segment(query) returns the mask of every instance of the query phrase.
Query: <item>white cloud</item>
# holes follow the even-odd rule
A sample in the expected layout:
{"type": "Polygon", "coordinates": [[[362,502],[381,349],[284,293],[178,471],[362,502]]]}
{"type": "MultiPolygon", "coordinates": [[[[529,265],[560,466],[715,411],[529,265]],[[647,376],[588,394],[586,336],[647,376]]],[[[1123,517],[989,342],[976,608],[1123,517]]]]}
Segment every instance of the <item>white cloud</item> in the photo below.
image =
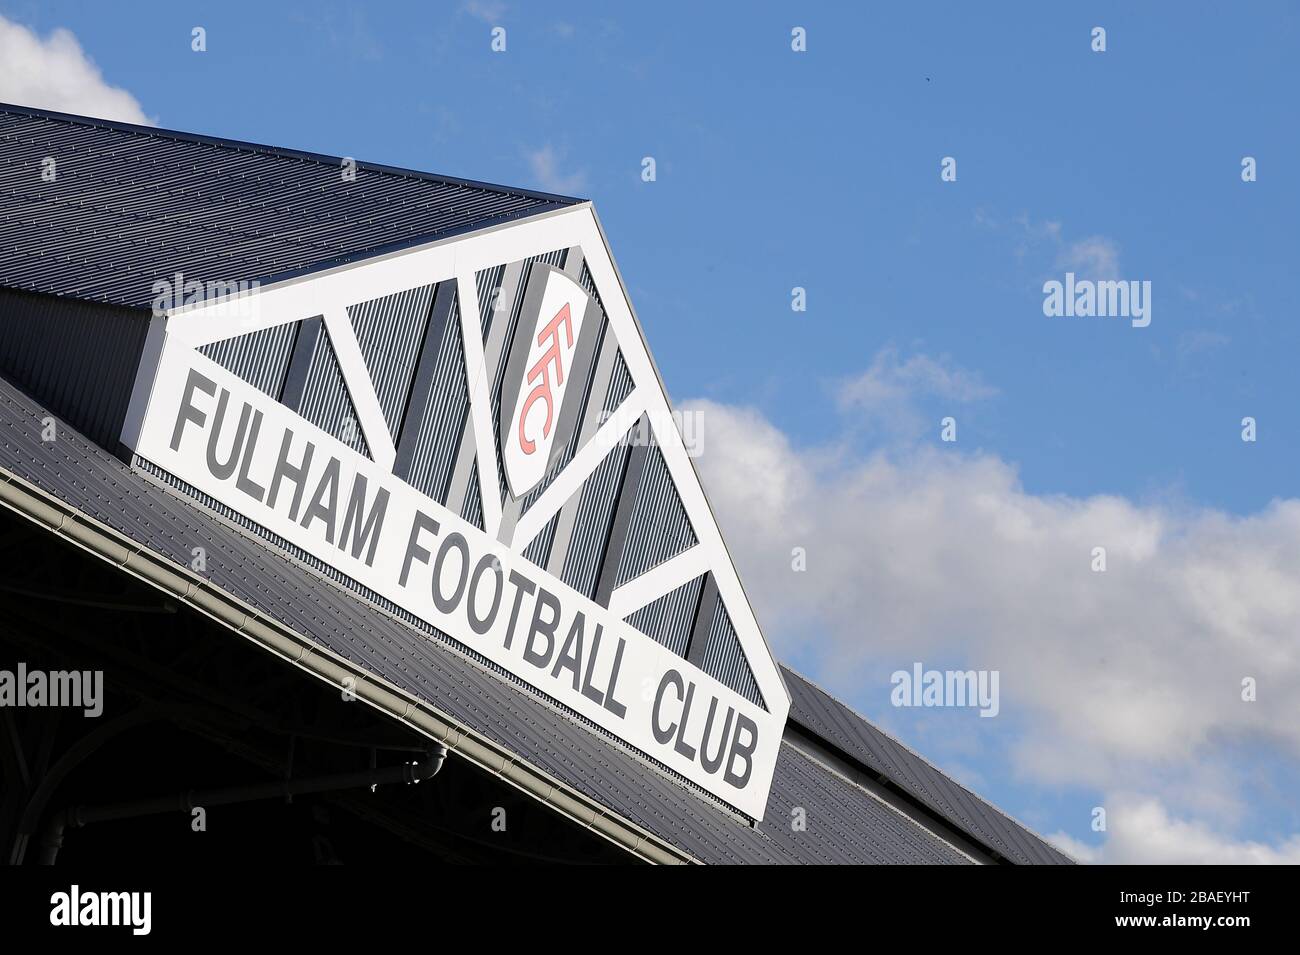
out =
{"type": "Polygon", "coordinates": [[[586,175],[584,170],[566,174],[561,173],[558,167],[561,158],[552,145],[547,144],[537,150],[529,153],[527,158],[534,178],[545,191],[567,195],[574,195],[586,189],[586,175]]]}
{"type": "Polygon", "coordinates": [[[1179,362],[1184,364],[1197,357],[1220,350],[1230,344],[1230,338],[1224,334],[1207,330],[1197,330],[1180,334],[1176,343],[1176,355],[1179,362]]]}
{"type": "MultiPolygon", "coordinates": [[[[1257,742],[1283,760],[1295,760],[1300,745],[1300,500],[1278,500],[1249,517],[1105,495],[1082,497],[1028,493],[1013,466],[996,456],[928,445],[855,452],[854,425],[825,447],[799,448],[756,410],[695,400],[685,406],[703,415],[702,477],[765,631],[782,658],[800,660],[817,677],[869,713],[887,708],[889,673],[914,661],[1000,670],[1001,716],[991,727],[1018,778],[1045,786],[1077,785],[1108,792],[1120,787],[1177,796],[1177,805],[1231,826],[1241,807],[1240,781],[1216,778],[1214,761],[1243,741],[1257,742]],[[806,548],[807,571],[791,571],[793,547],[806,548]],[[1257,680],[1258,701],[1241,700],[1241,680],[1257,680]],[[1092,550],[1106,547],[1107,571],[1092,572],[1092,550]]],[[[905,402],[907,384],[953,395],[981,396],[988,387],[942,363],[894,357],[873,365],[854,394],[863,401],[905,402]]],[[[1161,852],[1161,843],[1122,828],[1111,854],[1161,852]]],[[[1158,821],[1148,805],[1134,816],[1144,825],[1158,821]]],[[[1182,833],[1182,823],[1166,819],[1160,832],[1182,833]]],[[[1207,852],[1228,846],[1200,839],[1207,852]]]]}
{"type": "Polygon", "coordinates": [[[1120,246],[1114,239],[1099,235],[1076,239],[1067,238],[1062,223],[1056,220],[1035,221],[1022,213],[1005,222],[999,219],[987,208],[977,208],[974,214],[974,224],[991,231],[1009,235],[1014,240],[1014,253],[1018,259],[1040,261],[1046,252],[1056,251],[1052,268],[1063,271],[1073,271],[1079,278],[1096,281],[1120,279],[1120,246]]]}
{"type": "Polygon", "coordinates": [[[1100,845],[1092,846],[1063,833],[1052,834],[1049,840],[1080,861],[1105,864],[1244,865],[1267,864],[1300,865],[1300,834],[1293,835],[1276,846],[1250,840],[1235,840],[1215,833],[1204,822],[1173,817],[1163,803],[1155,797],[1127,796],[1120,798],[1108,812],[1106,838],[1100,845]]]}
{"type": "MultiPolygon", "coordinates": [[[[1013,217],[1014,224],[1020,228],[1023,238],[1029,241],[1035,242],[1047,240],[1059,244],[1062,240],[1062,223],[1057,220],[1045,220],[1041,222],[1035,222],[1023,213],[1013,217]]],[[[977,214],[977,221],[994,228],[999,228],[999,222],[986,213],[977,214]]]]}
{"type": "Polygon", "coordinates": [[[1046,733],[1042,753],[1026,747],[1024,757],[1042,779],[1097,781],[1096,773],[1124,757],[1181,760],[1214,736],[1229,733],[1278,733],[1300,749],[1300,531],[1300,500],[1277,501],[1258,514],[1239,519],[1210,510],[1178,511],[1104,495],[1083,498],[1029,494],[1012,466],[994,456],[927,447],[895,453],[879,451],[848,461],[823,449],[798,450],[758,412],[704,401],[687,404],[704,415],[703,477],[766,626],[789,655],[815,652],[837,673],[863,673],[879,662],[918,659],[917,653],[957,656],[1002,671],[1003,709],[1018,707],[1046,733]],[[1240,701],[1240,680],[1250,675],[1268,688],[1254,704],[1240,701]],[[792,573],[788,556],[795,545],[807,548],[808,572],[792,573]],[[1107,572],[1091,571],[1093,547],[1107,548],[1107,572]]]}
{"type": "Polygon", "coordinates": [[[106,82],[97,67],[85,54],[74,35],[65,29],[55,29],[45,40],[25,27],[0,16],[0,101],[40,108],[141,124],[150,124],[139,103],[131,94],[106,82]]]}
{"type": "Polygon", "coordinates": [[[918,393],[967,402],[990,397],[997,393],[995,389],[985,384],[978,374],[955,366],[945,357],[935,359],[923,354],[917,354],[901,361],[898,349],[890,347],[879,350],[867,371],[845,383],[838,394],[843,404],[864,405],[903,400],[918,393]]]}
{"type": "Polygon", "coordinates": [[[1061,251],[1057,260],[1058,267],[1075,273],[1080,278],[1096,281],[1120,279],[1119,252],[1118,244],[1112,240],[1102,236],[1093,236],[1069,243],[1061,251]]]}
{"type": "Polygon", "coordinates": [[[841,383],[835,391],[840,408],[852,412],[856,420],[887,424],[896,433],[916,433],[921,425],[918,398],[935,398],[955,404],[964,404],[993,397],[998,391],[985,384],[979,375],[956,366],[945,356],[936,359],[923,354],[915,354],[903,360],[897,348],[887,347],[878,351],[868,369],[861,374],[841,383]]]}
{"type": "Polygon", "coordinates": [[[461,5],[462,11],[484,22],[494,26],[499,25],[507,12],[507,5],[497,0],[468,0],[461,5]]]}

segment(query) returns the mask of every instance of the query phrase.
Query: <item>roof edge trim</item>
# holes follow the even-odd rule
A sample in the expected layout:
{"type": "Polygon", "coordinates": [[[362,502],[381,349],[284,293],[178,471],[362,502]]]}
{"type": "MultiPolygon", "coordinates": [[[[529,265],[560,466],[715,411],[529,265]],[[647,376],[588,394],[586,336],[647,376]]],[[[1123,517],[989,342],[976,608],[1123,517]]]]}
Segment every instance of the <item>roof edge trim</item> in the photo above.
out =
{"type": "MultiPolygon", "coordinates": [[[[793,698],[785,681],[781,663],[773,650],[747,592],[727,539],[694,459],[688,456],[688,462],[704,501],[709,518],[717,529],[728,562],[761,639],[761,643],[775,677],[775,682],[785,694],[788,700],[793,698]]],[[[651,368],[666,402],[670,393],[663,375],[656,361],[643,325],[632,301],[631,295],[613,252],[606,232],[593,203],[587,203],[596,231],[613,271],[616,282],[651,368]]]]}

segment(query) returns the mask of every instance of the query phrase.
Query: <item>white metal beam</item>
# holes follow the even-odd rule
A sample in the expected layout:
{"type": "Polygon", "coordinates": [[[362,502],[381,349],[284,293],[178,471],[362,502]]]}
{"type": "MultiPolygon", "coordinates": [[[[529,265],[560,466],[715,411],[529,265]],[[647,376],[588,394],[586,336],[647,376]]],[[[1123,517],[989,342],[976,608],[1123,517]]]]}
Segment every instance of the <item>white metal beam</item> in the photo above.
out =
{"type": "Polygon", "coordinates": [[[396,449],[364,358],[345,308],[337,306],[324,310],[324,320],[327,331],[373,460],[382,467],[391,470],[395,461],[396,449]]]}
{"type": "Polygon", "coordinates": [[[551,518],[582,485],[623,437],[644,411],[645,397],[639,388],[634,388],[618,409],[574,456],[528,511],[521,515],[513,530],[510,541],[502,541],[515,550],[522,550],[541,530],[551,518]]]}
{"type": "Polygon", "coordinates": [[[480,320],[480,309],[474,272],[460,274],[456,277],[467,385],[470,403],[470,418],[474,439],[484,526],[484,532],[495,538],[501,521],[502,507],[489,392],[480,320]]]}
{"type": "Polygon", "coordinates": [[[613,590],[610,596],[608,607],[611,613],[623,618],[710,570],[707,548],[695,545],[613,590]]]}

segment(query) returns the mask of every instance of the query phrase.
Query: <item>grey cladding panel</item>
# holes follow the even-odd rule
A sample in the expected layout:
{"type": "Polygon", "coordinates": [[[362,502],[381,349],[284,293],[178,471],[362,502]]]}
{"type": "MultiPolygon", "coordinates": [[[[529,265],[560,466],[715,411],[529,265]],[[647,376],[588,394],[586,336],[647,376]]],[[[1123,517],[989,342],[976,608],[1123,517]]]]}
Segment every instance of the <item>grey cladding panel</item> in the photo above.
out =
{"type": "Polygon", "coordinates": [[[202,346],[199,351],[225,369],[269,396],[278,399],[285,379],[294,342],[297,323],[290,322],[225,339],[202,346]]]}
{"type": "Polygon", "coordinates": [[[710,627],[702,668],[707,673],[759,706],[766,706],[745,656],[733,624],[721,600],[716,602],[715,614],[710,627]]]}
{"type": "Polygon", "coordinates": [[[616,355],[615,364],[607,391],[603,410],[607,414],[612,414],[633,391],[634,383],[630,372],[620,352],[616,355]]]}
{"type": "Polygon", "coordinates": [[[624,440],[609,452],[578,492],[578,508],[574,530],[561,576],[565,582],[586,596],[592,597],[595,593],[610,528],[618,501],[619,487],[630,448],[630,441],[624,440]]]}
{"type": "Polygon", "coordinates": [[[603,309],[603,305],[593,277],[585,260],[581,268],[579,280],[581,284],[603,309]]]}
{"type": "Polygon", "coordinates": [[[280,390],[279,400],[287,407],[296,412],[302,408],[305,390],[314,359],[318,342],[323,334],[323,318],[318,315],[294,323],[294,337],[286,371],[280,390]]]}
{"type": "MultiPolygon", "coordinates": [[[[605,422],[607,401],[619,402],[624,399],[616,395],[611,396],[615,365],[620,360],[615,336],[609,331],[608,323],[604,320],[596,349],[596,359],[591,365],[589,392],[585,395],[582,418],[576,433],[576,448],[582,448],[605,422]]],[[[561,577],[573,536],[578,502],[574,496],[560,510],[546,568],[561,577]]]]}
{"type": "Polygon", "coordinates": [[[642,477],[629,528],[627,545],[623,552],[617,576],[617,584],[621,585],[695,545],[697,541],[684,507],[681,502],[660,448],[656,446],[649,448],[645,471],[642,477]]]}
{"type": "Polygon", "coordinates": [[[85,303],[49,296],[0,290],[0,373],[16,383],[105,448],[116,451],[149,325],[149,317],[123,308],[85,303]]]}
{"type": "MultiPolygon", "coordinates": [[[[610,528],[618,501],[619,488],[630,447],[630,432],[606,457],[584,484],[575,501],[565,506],[575,508],[568,526],[568,534],[564,552],[556,557],[550,569],[589,598],[594,596],[599,579],[610,528]]],[[[616,409],[632,391],[633,385],[630,373],[620,355],[616,354],[604,398],[603,412],[607,414],[616,409]]]]}
{"type": "Polygon", "coordinates": [[[322,327],[317,338],[306,380],[299,413],[306,419],[368,458],[369,450],[326,327],[322,327]]]}
{"type": "Polygon", "coordinates": [[[449,481],[468,413],[469,403],[463,352],[458,300],[454,298],[439,345],[432,383],[425,406],[419,412],[417,437],[407,479],[415,488],[440,503],[445,503],[449,481]]]}
{"type": "Polygon", "coordinates": [[[522,553],[524,557],[539,567],[545,567],[548,554],[554,539],[558,518],[558,513],[550,519],[542,530],[529,544],[522,553]]]}
{"type": "Polygon", "coordinates": [[[461,517],[479,529],[483,530],[483,519],[481,493],[477,473],[470,475],[469,486],[469,491],[465,498],[461,513],[461,517]]]}
{"type": "Polygon", "coordinates": [[[651,637],[680,656],[685,657],[706,576],[701,575],[641,608],[626,618],[628,624],[651,637]]]}
{"type": "Polygon", "coordinates": [[[426,285],[351,306],[348,311],[390,432],[395,441],[399,435],[422,341],[432,307],[435,285],[426,285]]]}

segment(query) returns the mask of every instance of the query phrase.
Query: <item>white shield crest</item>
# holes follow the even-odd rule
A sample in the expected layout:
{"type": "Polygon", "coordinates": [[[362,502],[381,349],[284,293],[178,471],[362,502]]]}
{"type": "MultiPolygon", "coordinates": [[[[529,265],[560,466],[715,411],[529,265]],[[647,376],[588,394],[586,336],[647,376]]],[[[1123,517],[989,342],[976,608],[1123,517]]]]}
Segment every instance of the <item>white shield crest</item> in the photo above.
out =
{"type": "Polygon", "coordinates": [[[529,334],[523,375],[512,413],[503,423],[501,439],[504,469],[512,493],[517,499],[538,485],[546,473],[564,397],[569,386],[582,325],[588,304],[588,294],[579,284],[558,270],[548,269],[538,311],[530,323],[527,315],[521,318],[520,334],[529,334]]]}

